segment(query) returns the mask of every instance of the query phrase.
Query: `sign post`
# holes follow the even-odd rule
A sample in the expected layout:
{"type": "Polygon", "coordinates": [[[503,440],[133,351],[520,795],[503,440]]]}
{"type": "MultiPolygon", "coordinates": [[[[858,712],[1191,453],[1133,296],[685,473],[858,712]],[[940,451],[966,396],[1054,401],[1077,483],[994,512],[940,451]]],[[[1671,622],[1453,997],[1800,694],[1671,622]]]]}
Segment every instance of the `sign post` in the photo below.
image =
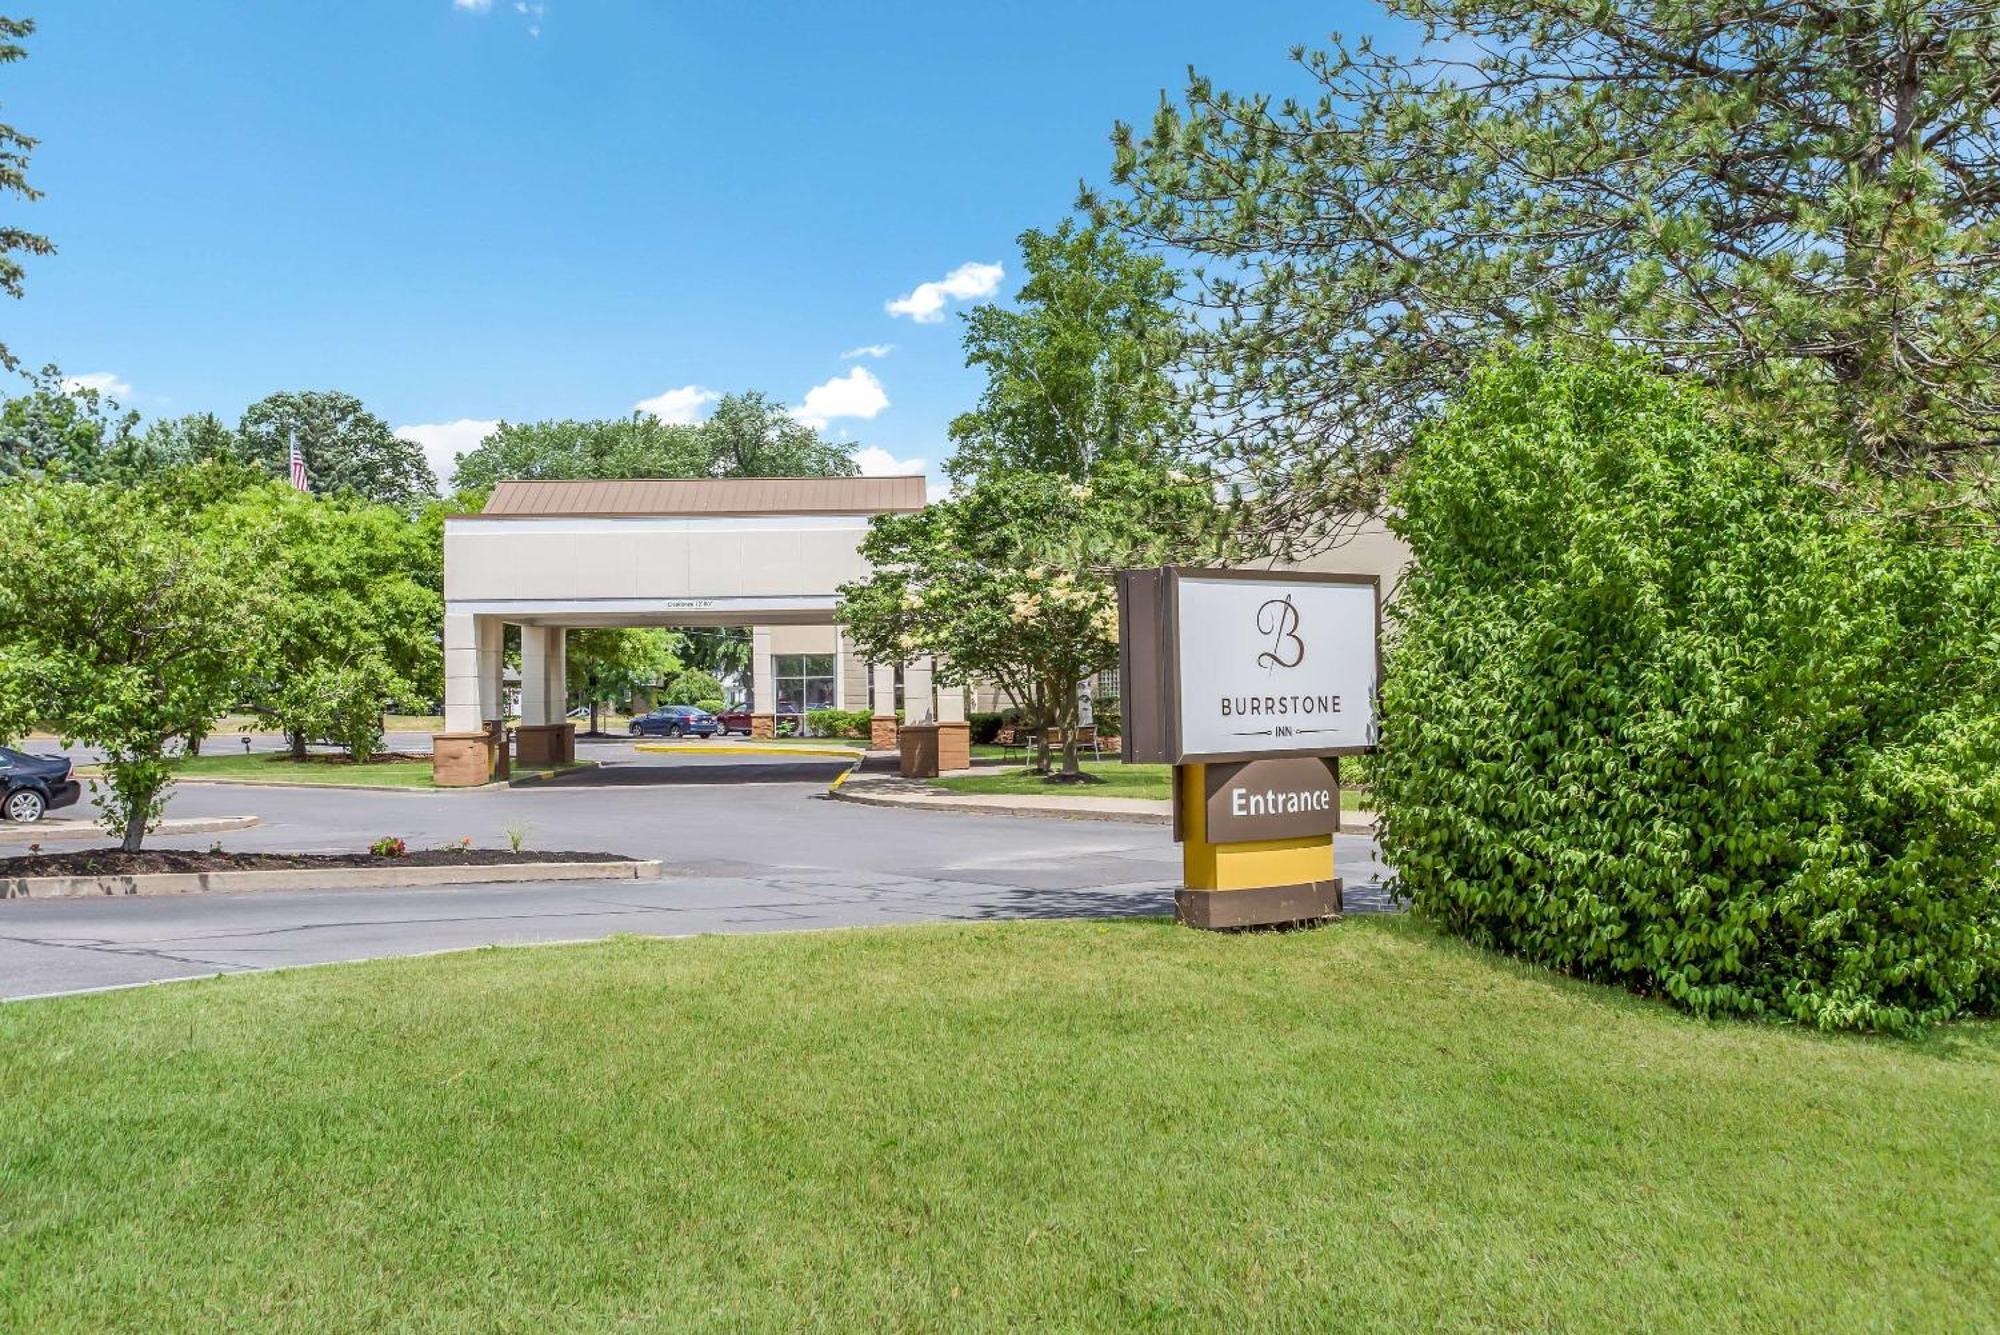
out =
{"type": "Polygon", "coordinates": [[[1174,832],[1183,849],[1184,885],[1176,894],[1177,917],[1191,926],[1216,928],[1279,924],[1336,916],[1341,910],[1341,883],[1334,873],[1333,838],[1339,827],[1339,758],[1375,749],[1375,694],[1379,679],[1379,582],[1375,576],[1171,567],[1121,572],[1118,578],[1123,698],[1122,760],[1174,765],[1174,832]]]}

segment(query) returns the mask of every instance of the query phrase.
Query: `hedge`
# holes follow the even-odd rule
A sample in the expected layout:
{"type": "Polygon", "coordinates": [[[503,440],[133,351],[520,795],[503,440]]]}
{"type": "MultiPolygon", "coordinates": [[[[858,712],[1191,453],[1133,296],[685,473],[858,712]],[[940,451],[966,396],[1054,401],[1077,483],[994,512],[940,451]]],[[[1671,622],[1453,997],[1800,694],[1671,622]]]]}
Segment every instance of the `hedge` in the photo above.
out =
{"type": "Polygon", "coordinates": [[[1827,1028],[1903,1030],[1994,1007],[2000,996],[2000,551],[1987,539],[1954,542],[1875,518],[1789,480],[1773,455],[1688,389],[1626,362],[1580,367],[1522,357],[1481,373],[1407,461],[1392,495],[1395,526],[1415,555],[1391,612],[1391,649],[1381,695],[1381,747],[1370,773],[1396,889],[1417,912],[1467,939],[1578,975],[1660,995],[1697,1014],[1778,1016],[1827,1028]]]}

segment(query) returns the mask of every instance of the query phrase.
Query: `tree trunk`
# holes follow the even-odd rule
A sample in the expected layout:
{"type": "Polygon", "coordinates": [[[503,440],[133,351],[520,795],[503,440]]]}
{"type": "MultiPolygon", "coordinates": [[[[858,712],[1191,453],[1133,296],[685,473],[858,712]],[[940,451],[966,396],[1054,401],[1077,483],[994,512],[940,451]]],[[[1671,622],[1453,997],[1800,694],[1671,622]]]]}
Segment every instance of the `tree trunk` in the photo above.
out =
{"type": "Polygon", "coordinates": [[[589,731],[593,736],[600,731],[600,702],[594,695],[590,702],[590,713],[589,731]]]}
{"type": "Polygon", "coordinates": [[[295,760],[303,760],[307,758],[307,739],[302,731],[294,730],[288,730],[286,734],[288,739],[291,758],[295,760]]]}
{"type": "Polygon", "coordinates": [[[120,848],[127,853],[135,853],[140,851],[147,823],[143,814],[136,814],[127,820],[120,848]]]}
{"type": "Polygon", "coordinates": [[[184,738],[184,754],[189,757],[198,757],[205,737],[201,734],[195,733],[184,738]]]}

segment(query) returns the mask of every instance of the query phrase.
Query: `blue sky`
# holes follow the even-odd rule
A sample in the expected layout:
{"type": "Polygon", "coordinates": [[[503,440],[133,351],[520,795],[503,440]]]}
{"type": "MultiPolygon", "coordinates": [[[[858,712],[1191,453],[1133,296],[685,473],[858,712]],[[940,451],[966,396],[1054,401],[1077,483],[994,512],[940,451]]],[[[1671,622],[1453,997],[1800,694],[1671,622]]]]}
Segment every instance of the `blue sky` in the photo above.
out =
{"type": "Polygon", "coordinates": [[[8,215],[54,240],[60,254],[31,263],[25,301],[0,304],[5,340],[24,361],[113,384],[148,417],[205,409],[230,419],[274,389],[343,388],[444,456],[492,419],[618,415],[645,401],[667,416],[699,415],[704,394],[758,387],[870,447],[873,468],[915,463],[936,477],[950,417],[973,402],[980,381],[961,364],[957,312],[988,289],[1005,298],[1019,282],[1014,236],[1065,216],[1081,179],[1104,180],[1113,121],[1145,118],[1191,63],[1230,87],[1303,92],[1289,46],[1384,25],[1372,3],[1290,3],[740,4],[719,0],[343,0],[64,0],[8,6],[39,20],[27,61],[0,70],[0,117],[39,138],[29,177],[48,197],[8,215]]]}

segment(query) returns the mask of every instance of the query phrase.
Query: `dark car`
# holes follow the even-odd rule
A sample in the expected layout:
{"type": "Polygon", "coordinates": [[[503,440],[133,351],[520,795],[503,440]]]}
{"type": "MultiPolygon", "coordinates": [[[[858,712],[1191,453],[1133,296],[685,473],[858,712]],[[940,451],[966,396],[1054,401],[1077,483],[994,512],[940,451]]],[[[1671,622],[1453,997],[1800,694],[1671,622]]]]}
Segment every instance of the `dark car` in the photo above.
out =
{"type": "Polygon", "coordinates": [[[0,747],[0,819],[21,823],[39,821],[47,810],[73,804],[79,800],[82,786],[72,778],[72,763],[63,756],[39,756],[0,747]]]}
{"type": "Polygon", "coordinates": [[[681,737],[690,736],[705,738],[715,735],[721,729],[716,717],[698,708],[690,706],[666,706],[632,719],[629,726],[629,734],[635,737],[646,736],[681,737]]]}
{"type": "MultiPolygon", "coordinates": [[[[752,731],[752,711],[747,707],[734,707],[716,716],[719,726],[719,735],[738,734],[748,736],[752,731]]],[[[794,735],[800,731],[801,717],[794,713],[781,713],[774,718],[774,730],[779,735],[794,735]]]]}

